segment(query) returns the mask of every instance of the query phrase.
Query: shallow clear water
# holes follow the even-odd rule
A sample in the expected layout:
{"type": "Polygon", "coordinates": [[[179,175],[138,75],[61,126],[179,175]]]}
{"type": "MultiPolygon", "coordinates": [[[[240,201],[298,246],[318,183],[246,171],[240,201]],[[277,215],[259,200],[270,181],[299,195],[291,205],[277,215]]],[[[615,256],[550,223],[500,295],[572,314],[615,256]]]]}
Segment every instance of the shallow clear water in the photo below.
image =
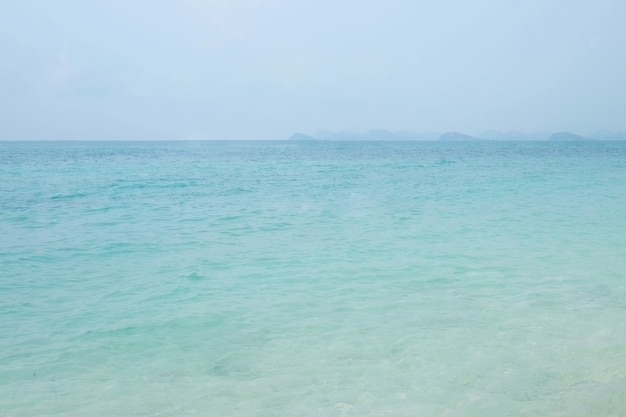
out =
{"type": "Polygon", "coordinates": [[[178,142],[144,143],[4,143],[0,143],[0,409],[3,416],[576,416],[625,416],[626,410],[626,143],[489,143],[408,142],[404,143],[178,142]]]}

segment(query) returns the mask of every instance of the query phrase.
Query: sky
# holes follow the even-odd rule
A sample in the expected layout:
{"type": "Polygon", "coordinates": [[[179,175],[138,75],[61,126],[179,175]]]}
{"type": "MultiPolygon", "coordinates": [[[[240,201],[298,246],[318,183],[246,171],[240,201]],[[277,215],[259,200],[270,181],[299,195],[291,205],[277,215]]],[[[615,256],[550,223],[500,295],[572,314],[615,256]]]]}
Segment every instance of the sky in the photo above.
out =
{"type": "Polygon", "coordinates": [[[373,129],[419,132],[459,131],[475,135],[490,129],[505,131],[570,131],[584,135],[599,129],[626,131],[626,3],[622,0],[376,0],[1,0],[0,5],[0,140],[284,139],[296,132],[312,134],[320,130],[364,132],[373,129]]]}

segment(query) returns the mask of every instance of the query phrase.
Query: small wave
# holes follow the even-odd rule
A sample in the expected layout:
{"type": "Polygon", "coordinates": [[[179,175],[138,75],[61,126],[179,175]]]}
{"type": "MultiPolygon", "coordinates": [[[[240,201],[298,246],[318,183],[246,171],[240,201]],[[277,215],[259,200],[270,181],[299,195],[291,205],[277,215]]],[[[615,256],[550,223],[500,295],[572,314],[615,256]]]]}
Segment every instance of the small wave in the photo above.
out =
{"type": "Polygon", "coordinates": [[[50,200],[56,201],[61,200],[68,200],[78,198],[84,198],[89,196],[91,194],[87,193],[75,193],[71,194],[61,194],[50,197],[50,200]]]}

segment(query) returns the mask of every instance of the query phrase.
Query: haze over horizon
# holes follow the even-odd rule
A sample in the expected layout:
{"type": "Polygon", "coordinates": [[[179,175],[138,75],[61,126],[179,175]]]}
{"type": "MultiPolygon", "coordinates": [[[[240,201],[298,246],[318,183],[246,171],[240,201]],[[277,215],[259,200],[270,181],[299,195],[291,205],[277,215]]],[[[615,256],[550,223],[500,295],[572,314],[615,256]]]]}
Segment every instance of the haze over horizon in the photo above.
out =
{"type": "Polygon", "coordinates": [[[569,131],[585,135],[600,129],[626,131],[623,110],[626,106],[626,50],[625,3],[616,1],[512,0],[443,1],[435,3],[395,0],[384,3],[371,1],[191,0],[164,0],[125,2],[118,0],[31,2],[4,0],[0,7],[0,140],[105,139],[284,139],[297,132],[386,129],[391,131],[434,132],[457,131],[477,135],[489,130],[539,132],[569,131]]]}

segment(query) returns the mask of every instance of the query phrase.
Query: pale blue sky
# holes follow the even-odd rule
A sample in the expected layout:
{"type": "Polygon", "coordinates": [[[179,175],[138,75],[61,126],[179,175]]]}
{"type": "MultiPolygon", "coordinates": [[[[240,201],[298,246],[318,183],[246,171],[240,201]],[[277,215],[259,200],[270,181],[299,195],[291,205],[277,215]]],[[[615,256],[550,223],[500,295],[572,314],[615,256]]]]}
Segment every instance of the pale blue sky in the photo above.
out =
{"type": "Polygon", "coordinates": [[[380,128],[418,132],[459,130],[475,135],[489,129],[536,131],[572,131],[585,134],[597,129],[626,130],[626,24],[626,2],[615,0],[465,0],[416,1],[318,0],[1,0],[0,5],[0,139],[282,139],[297,131],[311,134],[321,129],[365,131],[380,128]]]}

